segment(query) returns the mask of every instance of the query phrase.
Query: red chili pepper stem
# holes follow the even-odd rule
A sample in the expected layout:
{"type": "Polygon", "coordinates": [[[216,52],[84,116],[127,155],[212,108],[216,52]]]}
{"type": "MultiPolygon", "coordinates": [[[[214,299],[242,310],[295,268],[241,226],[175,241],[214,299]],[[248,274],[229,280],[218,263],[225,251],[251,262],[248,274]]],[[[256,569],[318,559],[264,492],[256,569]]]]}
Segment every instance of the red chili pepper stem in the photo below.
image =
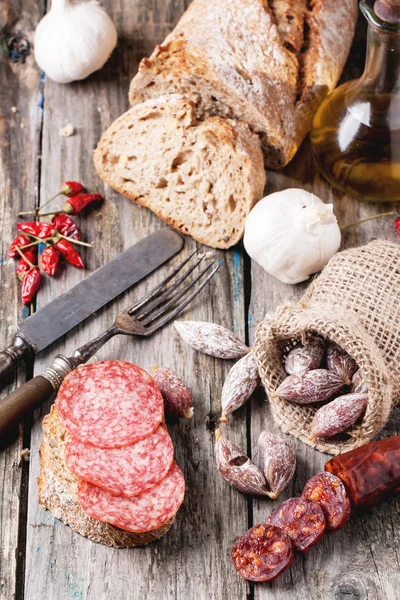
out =
{"type": "Polygon", "coordinates": [[[29,262],[29,260],[23,252],[17,247],[16,248],[17,252],[19,253],[24,260],[30,267],[31,269],[35,268],[35,264],[34,266],[30,260],[29,262]]]}
{"type": "Polygon", "coordinates": [[[52,216],[60,214],[72,214],[67,212],[63,210],[58,210],[56,211],[49,212],[43,213],[37,213],[37,216],[40,217],[48,216],[52,216]]]}
{"type": "Polygon", "coordinates": [[[27,235],[35,240],[37,244],[42,242],[43,243],[47,244],[45,245],[50,245],[49,242],[50,241],[54,239],[52,237],[44,238],[40,238],[32,234],[27,234],[27,235]]]}
{"type": "Polygon", "coordinates": [[[45,204],[40,205],[32,211],[28,211],[22,212],[17,213],[17,216],[21,216],[30,215],[40,216],[39,211],[53,200],[59,196],[64,194],[63,193],[62,191],[52,197],[44,203],[45,204]]]}
{"type": "Polygon", "coordinates": [[[369,217],[367,218],[351,224],[343,226],[344,225],[339,225],[340,230],[343,231],[358,225],[362,224],[371,220],[377,219],[382,217],[398,215],[399,214],[395,211],[391,211],[389,212],[383,213],[369,217]]]}
{"type": "MultiPolygon", "coordinates": [[[[26,249],[33,246],[37,245],[44,240],[41,239],[36,241],[35,241],[20,247],[22,249],[20,250],[26,249]]],[[[27,235],[29,235],[28,233],[27,235]]]]}
{"type": "Polygon", "coordinates": [[[83,242],[79,240],[79,241],[73,238],[65,236],[58,232],[54,238],[51,239],[58,241],[57,240],[58,237],[69,241],[70,242],[74,244],[81,245],[83,246],[92,248],[94,245],[94,244],[83,242]]]}

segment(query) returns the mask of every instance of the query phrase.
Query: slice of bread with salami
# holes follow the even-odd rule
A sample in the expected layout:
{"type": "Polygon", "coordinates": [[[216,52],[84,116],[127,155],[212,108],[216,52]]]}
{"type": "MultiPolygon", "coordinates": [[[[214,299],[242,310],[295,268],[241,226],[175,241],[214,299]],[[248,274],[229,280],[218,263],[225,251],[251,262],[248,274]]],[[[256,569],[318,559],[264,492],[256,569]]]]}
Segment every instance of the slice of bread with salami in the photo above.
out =
{"type": "Polygon", "coordinates": [[[43,420],[44,438],[40,449],[41,469],[39,479],[39,503],[78,533],[94,541],[118,548],[140,546],[160,538],[168,531],[183,500],[185,489],[185,482],[179,466],[173,461],[173,445],[164,423],[163,399],[152,377],[135,365],[122,361],[101,361],[78,368],[65,379],[50,413],[43,420]]]}
{"type": "Polygon", "coordinates": [[[314,113],[323,99],[336,86],[350,48],[357,16],[357,0],[315,1],[261,0],[194,0],[173,30],[149,58],[143,59],[130,87],[130,102],[134,107],[107,129],[95,153],[95,166],[101,178],[115,189],[141,205],[149,208],[169,224],[202,243],[219,248],[229,248],[242,237],[244,219],[254,203],[262,197],[265,178],[261,148],[267,168],[280,168],[291,160],[310,128],[314,113]],[[176,122],[174,99],[187,108],[176,122]]]}

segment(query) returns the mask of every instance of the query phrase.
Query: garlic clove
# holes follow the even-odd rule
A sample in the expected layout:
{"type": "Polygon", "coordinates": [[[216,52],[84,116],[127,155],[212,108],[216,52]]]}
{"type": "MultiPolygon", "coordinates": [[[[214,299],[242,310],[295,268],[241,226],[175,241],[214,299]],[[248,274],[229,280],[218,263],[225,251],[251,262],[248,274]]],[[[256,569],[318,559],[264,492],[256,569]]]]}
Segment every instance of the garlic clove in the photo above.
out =
{"type": "Polygon", "coordinates": [[[244,238],[244,246],[250,257],[269,273],[284,283],[293,284],[307,280],[312,273],[318,272],[339,249],[341,241],[341,233],[331,204],[325,204],[317,196],[301,189],[293,188],[271,194],[258,202],[247,217],[244,238]]]}
{"type": "Polygon", "coordinates": [[[69,0],[52,0],[51,9],[39,23],[35,32],[34,45],[35,59],[38,65],[50,79],[58,83],[67,83],[85,78],[103,66],[108,59],[117,42],[117,32],[114,23],[100,4],[93,0],[83,2],[73,3],[69,0]]]}

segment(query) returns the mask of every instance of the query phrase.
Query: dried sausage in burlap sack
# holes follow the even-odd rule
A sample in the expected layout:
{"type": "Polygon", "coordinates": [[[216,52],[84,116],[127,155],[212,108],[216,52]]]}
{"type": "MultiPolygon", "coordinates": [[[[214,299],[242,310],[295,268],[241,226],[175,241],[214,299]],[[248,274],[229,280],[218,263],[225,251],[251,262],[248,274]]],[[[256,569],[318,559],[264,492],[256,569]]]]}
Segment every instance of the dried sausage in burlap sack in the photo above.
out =
{"type": "Polygon", "coordinates": [[[290,433],[311,446],[335,455],[355,448],[371,440],[384,426],[393,407],[400,400],[400,246],[391,242],[376,240],[364,246],[340,252],[331,259],[323,271],[311,284],[299,302],[293,305],[287,304],[279,307],[275,315],[267,315],[258,328],[254,348],[262,379],[270,399],[274,418],[283,431],[290,433]],[[310,333],[316,333],[335,342],[356,360],[364,375],[368,388],[368,404],[361,421],[339,437],[309,441],[311,420],[319,406],[296,404],[271,396],[285,377],[284,360],[288,352],[298,340],[305,340],[310,333]]]}

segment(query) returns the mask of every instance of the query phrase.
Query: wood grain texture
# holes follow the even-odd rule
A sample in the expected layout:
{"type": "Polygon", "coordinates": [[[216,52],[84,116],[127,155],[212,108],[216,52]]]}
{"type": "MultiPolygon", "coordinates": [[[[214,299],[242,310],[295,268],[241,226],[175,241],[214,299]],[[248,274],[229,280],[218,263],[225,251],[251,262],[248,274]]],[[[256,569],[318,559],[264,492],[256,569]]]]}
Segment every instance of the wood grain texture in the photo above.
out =
{"type": "MultiPolygon", "coordinates": [[[[22,309],[20,301],[20,287],[15,276],[15,261],[7,259],[8,245],[15,235],[16,212],[33,208],[37,195],[38,171],[38,157],[40,145],[41,109],[40,73],[36,70],[30,48],[34,30],[43,10],[43,2],[17,0],[11,3],[5,2],[0,3],[0,229],[2,233],[0,243],[0,284],[1,294],[0,317],[0,348],[7,347],[19,321],[30,313],[27,309],[22,309]]],[[[21,452],[27,440],[22,427],[17,427],[0,442],[0,599],[12,600],[16,595],[17,577],[23,577],[24,562],[23,557],[25,534],[19,523],[25,521],[25,489],[29,466],[21,457],[21,452]]],[[[26,370],[22,366],[7,384],[1,386],[1,397],[5,396],[24,381],[26,370]]]]}
{"type": "MultiPolygon", "coordinates": [[[[384,600],[398,597],[400,578],[398,549],[400,538],[400,499],[391,501],[352,517],[343,530],[333,534],[324,536],[320,543],[305,556],[296,556],[290,569],[275,581],[267,585],[255,585],[254,598],[258,600],[294,600],[301,597],[310,600],[384,600]]],[[[273,173],[269,172],[267,191],[271,193],[290,187],[301,187],[313,192],[326,202],[332,202],[340,224],[349,224],[376,214],[391,210],[396,207],[386,204],[363,204],[331,188],[319,175],[313,163],[308,138],[290,165],[281,171],[273,173]]],[[[283,284],[267,274],[256,264],[252,263],[251,275],[252,289],[249,313],[249,328],[252,341],[257,325],[267,313],[274,313],[278,305],[283,301],[295,302],[302,294],[306,287],[306,283],[293,286],[283,284]]],[[[300,495],[307,480],[322,469],[330,457],[305,446],[301,441],[281,433],[283,437],[289,439],[295,448],[297,457],[296,477],[276,501],[262,500],[253,502],[253,524],[264,521],[270,512],[288,498],[300,495]]],[[[397,241],[392,218],[369,222],[343,232],[342,249],[367,243],[376,237],[397,241]]],[[[254,399],[251,406],[251,448],[257,456],[257,439],[263,429],[279,434],[279,428],[274,425],[268,403],[254,399]]],[[[359,43],[363,43],[364,25],[361,21],[344,78],[358,77],[363,63],[360,59],[359,43]],[[354,65],[354,55],[358,56],[358,72],[354,65]]],[[[386,436],[398,434],[400,410],[396,409],[383,433],[386,436]]]]}
{"type": "MultiPolygon", "coordinates": [[[[220,557],[222,550],[228,552],[235,536],[247,527],[247,500],[230,490],[215,476],[213,450],[214,438],[205,426],[209,415],[220,409],[217,391],[229,366],[185,348],[173,327],[169,326],[149,340],[136,340],[120,337],[107,344],[98,354],[97,359],[115,358],[132,361],[147,369],[157,364],[174,367],[194,392],[195,418],[173,426],[170,431],[175,444],[177,462],[183,468],[187,485],[186,498],[173,526],[165,538],[147,548],[118,551],[89,542],[58,522],[38,505],[36,483],[39,467],[38,450],[42,436],[40,421],[48,406],[38,413],[32,433],[31,467],[25,600],[35,600],[40,597],[93,599],[113,597],[124,599],[174,597],[196,597],[199,590],[206,597],[224,598],[228,584],[235,598],[244,596],[245,585],[237,579],[232,585],[231,565],[220,557]]],[[[93,167],[91,154],[102,132],[128,105],[127,95],[129,79],[141,55],[142,41],[146,40],[146,52],[172,25],[172,16],[182,13],[183,5],[179,5],[136,3],[126,1],[115,6],[109,1],[106,6],[116,22],[121,35],[118,51],[104,71],[83,82],[63,87],[46,80],[43,135],[42,198],[50,196],[64,178],[83,180],[89,189],[104,191],[93,167]],[[69,121],[76,127],[76,135],[66,139],[58,137],[58,129],[69,121]],[[140,30],[144,40],[131,38],[140,30]]],[[[137,207],[110,189],[106,189],[104,206],[79,219],[85,239],[96,241],[96,249],[83,252],[89,270],[98,267],[144,235],[163,226],[150,212],[137,207]]],[[[184,318],[215,321],[235,330],[244,338],[244,307],[239,280],[242,268],[240,255],[210,252],[224,261],[218,277],[184,314],[184,318]]],[[[40,356],[36,362],[35,372],[40,373],[50,362],[53,355],[59,351],[68,353],[106,328],[118,310],[142,295],[164,277],[168,269],[164,268],[80,327],[40,356]]],[[[86,274],[70,267],[43,289],[37,299],[41,307],[86,274]]],[[[246,430],[239,426],[234,435],[239,443],[245,443],[246,430]]],[[[188,239],[183,257],[195,248],[194,243],[188,239]]]]}
{"type": "MultiPolygon", "coordinates": [[[[220,409],[220,389],[232,362],[214,359],[191,350],[181,340],[171,325],[146,341],[117,337],[101,350],[96,359],[124,359],[146,368],[161,365],[173,367],[193,390],[195,415],[169,428],[176,447],[175,458],[184,471],[187,487],[186,499],[169,533],[161,540],[143,549],[117,550],[92,543],[60,523],[38,505],[36,480],[39,473],[38,451],[42,437],[41,420],[51,403],[36,412],[32,431],[25,578],[23,572],[24,510],[24,478],[18,466],[23,437],[0,454],[0,528],[2,553],[0,557],[0,600],[14,598],[30,600],[106,599],[131,600],[187,599],[328,600],[391,600],[398,597],[399,580],[400,500],[393,500],[353,518],[342,531],[327,537],[305,557],[296,557],[291,569],[277,581],[266,585],[248,585],[234,571],[230,559],[231,545],[250,525],[265,520],[271,509],[290,496],[299,495],[306,480],[322,468],[327,457],[294,440],[298,463],[295,478],[278,501],[248,499],[228,486],[217,474],[214,461],[214,437],[209,428],[220,409]]],[[[17,211],[35,204],[39,180],[41,202],[56,192],[64,179],[82,180],[91,191],[105,192],[105,204],[77,218],[85,240],[95,241],[95,248],[82,251],[89,272],[100,266],[146,234],[165,226],[148,211],[141,209],[101,183],[92,165],[91,154],[104,129],[128,107],[128,85],[140,61],[171,30],[189,1],[185,0],[106,0],[105,7],[118,25],[119,43],[106,67],[83,82],[62,86],[45,80],[42,120],[39,74],[30,56],[24,64],[10,65],[7,52],[0,57],[0,218],[3,261],[13,230],[17,211]],[[77,131],[71,138],[60,138],[58,130],[71,122],[77,131]],[[8,111],[16,105],[18,113],[8,111]]],[[[187,309],[182,318],[213,321],[234,330],[241,339],[252,342],[257,323],[284,300],[298,298],[306,285],[288,286],[277,282],[245,257],[240,246],[226,253],[206,249],[208,255],[224,261],[219,273],[207,290],[187,309]]],[[[346,224],[390,208],[385,205],[364,205],[331,189],[315,172],[307,140],[291,164],[285,170],[269,174],[267,193],[290,187],[303,187],[333,203],[340,222],[346,224]]],[[[35,362],[35,375],[41,374],[58,352],[68,354],[109,326],[118,311],[151,289],[177,261],[178,257],[41,354],[35,362]]],[[[223,433],[257,457],[257,438],[263,429],[276,431],[262,388],[247,405],[230,417],[223,433]]],[[[0,38],[12,31],[27,31],[28,39],[43,9],[42,1],[0,3],[0,38]]],[[[10,261],[0,267],[2,297],[0,341],[5,342],[15,330],[18,312],[18,288],[10,261]]],[[[343,237],[343,248],[367,242],[373,237],[395,238],[391,218],[348,230],[343,237]]],[[[40,309],[87,274],[70,266],[41,288],[36,306],[40,309]]],[[[365,43],[365,26],[359,28],[344,78],[358,77],[365,43]]],[[[400,410],[395,412],[384,434],[399,434],[400,410]]],[[[189,238],[180,257],[187,256],[196,246],[189,238]]],[[[23,379],[21,374],[8,389],[23,379]]]]}

